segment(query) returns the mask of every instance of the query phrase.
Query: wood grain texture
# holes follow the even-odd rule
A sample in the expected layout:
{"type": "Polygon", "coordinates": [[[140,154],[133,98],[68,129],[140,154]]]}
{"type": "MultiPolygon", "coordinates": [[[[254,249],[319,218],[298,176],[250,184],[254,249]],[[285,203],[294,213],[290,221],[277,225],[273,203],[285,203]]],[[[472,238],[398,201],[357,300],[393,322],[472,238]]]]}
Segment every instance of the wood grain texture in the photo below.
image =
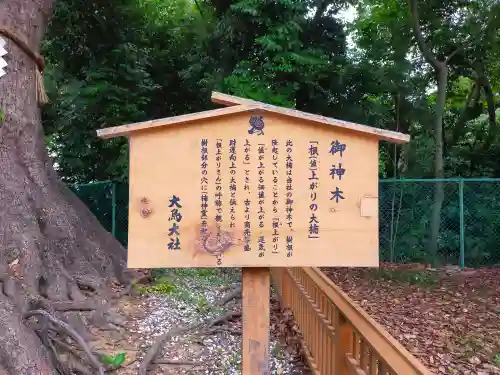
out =
{"type": "Polygon", "coordinates": [[[243,375],[269,375],[269,335],[270,313],[270,274],[268,268],[243,268],[242,275],[242,293],[243,315],[243,344],[242,361],[243,375]]]}
{"type": "Polygon", "coordinates": [[[235,113],[228,116],[199,119],[192,124],[153,129],[130,134],[130,184],[128,266],[132,268],[189,267],[356,266],[378,266],[378,213],[376,209],[378,200],[378,140],[373,137],[323,125],[308,126],[302,121],[256,110],[251,113],[235,113]],[[219,227],[232,238],[232,246],[219,257],[200,250],[201,194],[207,193],[207,225],[212,231],[216,226],[219,207],[222,220],[219,227]],[[175,250],[167,248],[172,238],[169,233],[172,226],[170,200],[174,195],[180,198],[182,221],[177,223],[180,249],[175,250]],[[310,141],[318,141],[317,181],[310,180],[310,141]],[[248,134],[250,115],[264,116],[264,135],[248,134]],[[201,141],[207,139],[207,181],[202,192],[201,141]],[[318,221],[319,238],[309,239],[312,212],[318,221]],[[338,141],[347,146],[342,155],[330,153],[331,143],[338,141]],[[290,153],[293,163],[289,177],[286,169],[287,141],[293,142],[290,153]],[[292,177],[292,204],[287,206],[287,178],[292,177]],[[231,171],[230,143],[235,140],[235,172],[231,171]],[[217,139],[221,142],[221,155],[220,168],[216,168],[217,139]],[[219,172],[221,191],[221,204],[217,205],[217,177],[219,172]],[[340,189],[344,199],[332,200],[332,192],[340,189]],[[343,175],[331,175],[332,167],[346,169],[343,175]],[[245,164],[245,143],[249,140],[249,164],[245,164]],[[274,161],[273,140],[277,141],[278,159],[274,161]],[[247,249],[245,234],[247,220],[250,226],[247,249]],[[265,199],[259,199],[260,185],[264,185],[265,199]],[[259,144],[264,144],[263,159],[259,160],[259,144]],[[291,226],[287,217],[289,206],[293,209],[291,226]],[[250,201],[248,220],[245,211],[246,200],[250,201]],[[234,177],[236,189],[232,197],[231,182],[234,177]],[[311,182],[318,182],[318,186],[312,191],[311,182]],[[275,218],[279,220],[278,228],[274,227],[275,218]],[[265,166],[261,176],[260,161],[265,166]],[[292,251],[287,240],[292,237],[292,251]],[[263,252],[258,249],[263,238],[263,252]],[[260,214],[260,205],[266,213],[260,214]]]}

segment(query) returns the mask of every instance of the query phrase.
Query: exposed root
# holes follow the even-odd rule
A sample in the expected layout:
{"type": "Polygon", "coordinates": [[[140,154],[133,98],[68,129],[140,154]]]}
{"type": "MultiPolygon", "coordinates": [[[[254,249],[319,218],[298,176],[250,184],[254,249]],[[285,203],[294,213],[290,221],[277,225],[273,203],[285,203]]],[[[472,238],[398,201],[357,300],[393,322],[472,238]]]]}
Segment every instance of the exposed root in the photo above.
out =
{"type": "Polygon", "coordinates": [[[50,336],[51,341],[59,346],[65,350],[70,353],[75,357],[79,358],[80,357],[80,353],[72,346],[64,342],[57,338],[52,335],[53,336],[50,336]]]}
{"type": "Polygon", "coordinates": [[[241,285],[236,287],[225,295],[223,298],[216,303],[216,306],[223,306],[225,305],[232,300],[241,298],[242,294],[242,290],[241,285]]]}
{"type": "Polygon", "coordinates": [[[97,309],[97,303],[87,300],[82,301],[60,301],[51,303],[51,307],[56,311],[64,312],[75,311],[92,311],[97,309]]]}
{"type": "Polygon", "coordinates": [[[99,361],[95,358],[86,342],[83,339],[73,328],[61,320],[56,318],[46,311],[42,310],[33,310],[24,314],[23,318],[27,319],[34,316],[41,316],[45,318],[53,324],[63,330],[67,334],[74,339],[77,344],[82,348],[87,355],[90,364],[98,371],[99,375],[105,375],[104,369],[101,365],[99,361]]]}
{"type": "Polygon", "coordinates": [[[1,365],[5,370],[5,374],[28,375],[34,374],[47,375],[54,375],[53,366],[50,360],[50,350],[42,345],[39,338],[31,328],[24,324],[18,311],[11,300],[0,294],[0,361],[1,365]]]}
{"type": "Polygon", "coordinates": [[[165,333],[166,334],[161,335],[153,345],[148,351],[145,356],[143,361],[139,367],[138,371],[138,375],[147,375],[148,367],[153,363],[155,359],[158,355],[161,350],[163,345],[167,340],[171,338],[188,332],[196,329],[200,325],[198,324],[193,326],[181,328],[177,328],[165,333]]]}
{"type": "Polygon", "coordinates": [[[120,292],[115,295],[114,298],[120,298],[124,296],[132,294],[133,288],[133,286],[137,284],[146,283],[151,281],[151,274],[149,271],[149,273],[141,275],[134,279],[120,292]]]}
{"type": "Polygon", "coordinates": [[[241,316],[243,314],[239,311],[230,311],[206,323],[198,323],[188,327],[180,328],[176,328],[160,336],[147,352],[145,357],[138,370],[138,375],[147,375],[147,373],[149,366],[159,362],[155,360],[159,354],[165,342],[169,339],[186,333],[195,331],[202,327],[204,328],[197,332],[198,335],[207,334],[211,334],[223,331],[229,331],[235,334],[239,334],[236,330],[232,330],[228,327],[218,327],[221,325],[241,316]]]}
{"type": "Polygon", "coordinates": [[[202,362],[188,361],[177,361],[171,360],[159,359],[154,361],[154,364],[170,365],[185,366],[194,366],[194,367],[198,366],[202,366],[206,363],[202,362]]]}
{"type": "Polygon", "coordinates": [[[210,328],[200,332],[200,335],[211,335],[217,333],[224,332],[228,332],[233,335],[241,336],[242,334],[241,330],[235,329],[228,327],[217,327],[213,328],[210,328]]]}
{"type": "Polygon", "coordinates": [[[71,370],[66,367],[60,360],[59,362],[59,354],[54,345],[51,339],[50,339],[47,334],[47,338],[46,340],[42,340],[43,343],[48,346],[51,350],[53,363],[55,363],[56,368],[59,373],[65,375],[71,375],[71,370]]]}
{"type": "Polygon", "coordinates": [[[212,320],[207,324],[206,325],[207,329],[213,327],[217,325],[222,325],[222,324],[242,316],[242,312],[240,311],[230,311],[212,320]]]}

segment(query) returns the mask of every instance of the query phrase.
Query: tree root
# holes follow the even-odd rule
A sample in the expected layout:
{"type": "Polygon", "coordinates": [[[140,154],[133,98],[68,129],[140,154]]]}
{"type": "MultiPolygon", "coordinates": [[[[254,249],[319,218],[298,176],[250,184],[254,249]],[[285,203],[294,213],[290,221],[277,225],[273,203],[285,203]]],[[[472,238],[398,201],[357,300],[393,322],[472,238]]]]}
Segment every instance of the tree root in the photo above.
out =
{"type": "Polygon", "coordinates": [[[187,366],[191,366],[195,367],[198,366],[202,366],[206,363],[202,362],[188,361],[177,361],[171,360],[159,359],[154,361],[154,364],[167,365],[187,366]]]}
{"type": "Polygon", "coordinates": [[[209,328],[213,327],[217,325],[220,325],[234,319],[242,316],[242,312],[240,311],[230,311],[210,321],[206,326],[209,328]]]}
{"type": "Polygon", "coordinates": [[[153,362],[159,353],[165,341],[167,341],[169,338],[177,336],[181,334],[186,333],[195,329],[200,325],[198,324],[192,326],[181,328],[172,329],[172,330],[160,336],[150,349],[148,351],[145,356],[143,361],[140,365],[138,371],[138,375],[147,375],[148,368],[153,362]]]}
{"type": "Polygon", "coordinates": [[[241,336],[242,334],[241,330],[235,329],[233,329],[229,327],[217,327],[215,328],[210,328],[200,332],[200,335],[211,335],[217,333],[224,332],[228,332],[233,335],[241,336]]]}
{"type": "Polygon", "coordinates": [[[116,298],[120,298],[131,294],[133,290],[133,286],[137,284],[140,284],[146,282],[151,281],[151,276],[150,273],[139,276],[131,281],[124,289],[124,290],[118,293],[113,297],[116,298]]]}
{"type": "Polygon", "coordinates": [[[87,300],[82,301],[59,301],[51,303],[50,306],[56,311],[62,312],[79,311],[92,311],[97,309],[97,303],[87,300]]]}
{"type": "Polygon", "coordinates": [[[87,355],[89,361],[92,366],[98,371],[99,375],[105,375],[104,369],[101,364],[94,356],[92,352],[87,344],[79,334],[70,326],[61,320],[56,318],[46,311],[42,310],[33,310],[24,314],[23,318],[27,319],[34,316],[41,316],[45,318],[53,324],[61,329],[71,337],[75,340],[75,341],[84,351],[87,355]]]}
{"type": "MultiPolygon", "coordinates": [[[[242,315],[241,311],[230,311],[206,323],[198,323],[191,326],[180,328],[175,328],[160,336],[147,352],[145,357],[138,370],[138,375],[147,375],[148,368],[151,364],[158,363],[155,359],[159,354],[165,342],[169,339],[186,333],[195,331],[201,327],[205,328],[197,332],[198,335],[203,334],[211,334],[223,331],[231,331],[231,329],[227,327],[217,327],[242,315]]],[[[239,334],[235,330],[233,334],[239,334]]]]}
{"type": "Polygon", "coordinates": [[[242,289],[240,284],[239,286],[235,287],[232,291],[228,292],[221,300],[216,303],[216,306],[223,306],[234,299],[242,298],[241,297],[242,293],[242,289]]]}

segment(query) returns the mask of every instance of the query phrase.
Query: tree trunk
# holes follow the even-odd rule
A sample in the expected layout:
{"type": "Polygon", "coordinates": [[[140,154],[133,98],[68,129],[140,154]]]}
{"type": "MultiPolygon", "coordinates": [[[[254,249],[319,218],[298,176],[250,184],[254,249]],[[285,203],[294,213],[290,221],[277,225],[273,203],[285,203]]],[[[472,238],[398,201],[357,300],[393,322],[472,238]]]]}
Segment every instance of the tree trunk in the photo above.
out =
{"type": "Polygon", "coordinates": [[[446,94],[448,75],[448,68],[445,62],[440,62],[438,72],[438,87],[437,100],[435,110],[435,121],[434,126],[435,144],[434,167],[436,182],[435,181],[434,201],[431,218],[431,233],[429,245],[429,254],[431,263],[435,265],[437,261],[438,241],[440,230],[442,205],[444,201],[444,182],[441,180],[444,178],[443,151],[443,120],[446,98],[446,94]]]}
{"type": "Polygon", "coordinates": [[[438,89],[437,100],[435,108],[434,132],[435,136],[434,164],[435,178],[439,180],[435,182],[434,201],[431,217],[431,228],[430,239],[428,248],[430,261],[434,264],[438,261],[437,255],[438,247],[438,241],[440,230],[440,223],[442,206],[444,199],[444,183],[442,180],[444,176],[443,149],[443,118],[446,101],[446,95],[448,76],[448,64],[450,60],[457,52],[459,48],[453,52],[443,61],[439,61],[434,55],[424,39],[420,25],[419,18],[417,0],[409,0],[410,9],[412,18],[412,28],[418,47],[424,58],[433,68],[438,77],[438,89]]]}
{"type": "MultiPolygon", "coordinates": [[[[56,374],[58,368],[56,355],[48,349],[47,331],[31,324],[22,315],[30,309],[43,307],[64,321],[75,321],[75,313],[57,313],[57,303],[81,303],[90,296],[89,289],[99,298],[109,296],[108,282],[115,279],[123,283],[128,282],[130,276],[125,273],[126,253],[119,243],[103,228],[92,214],[57,177],[45,147],[40,111],[36,102],[35,63],[12,42],[7,41],[7,74],[0,79],[0,107],[6,116],[0,123],[0,281],[3,287],[0,291],[0,363],[6,373],[12,375],[56,374]],[[15,260],[18,264],[16,271],[8,264],[15,260]]],[[[28,44],[32,50],[37,51],[54,4],[54,0],[3,0],[0,4],[0,25],[14,33],[28,44]]],[[[43,319],[38,319],[38,324],[43,327],[43,319]]]]}

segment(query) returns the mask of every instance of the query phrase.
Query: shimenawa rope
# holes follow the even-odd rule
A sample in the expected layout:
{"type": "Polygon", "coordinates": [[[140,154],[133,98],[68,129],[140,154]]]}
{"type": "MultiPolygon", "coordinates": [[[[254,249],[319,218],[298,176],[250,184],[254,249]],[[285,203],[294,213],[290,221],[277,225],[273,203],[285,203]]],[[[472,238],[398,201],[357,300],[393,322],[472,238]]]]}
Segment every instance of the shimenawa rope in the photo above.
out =
{"type": "Polygon", "coordinates": [[[42,74],[45,66],[44,58],[39,54],[35,52],[20,38],[15,34],[11,32],[7,29],[0,26],[0,35],[2,35],[9,39],[19,47],[36,65],[35,77],[36,89],[37,101],[41,104],[46,104],[49,100],[45,91],[44,85],[43,78],[42,74]]]}

